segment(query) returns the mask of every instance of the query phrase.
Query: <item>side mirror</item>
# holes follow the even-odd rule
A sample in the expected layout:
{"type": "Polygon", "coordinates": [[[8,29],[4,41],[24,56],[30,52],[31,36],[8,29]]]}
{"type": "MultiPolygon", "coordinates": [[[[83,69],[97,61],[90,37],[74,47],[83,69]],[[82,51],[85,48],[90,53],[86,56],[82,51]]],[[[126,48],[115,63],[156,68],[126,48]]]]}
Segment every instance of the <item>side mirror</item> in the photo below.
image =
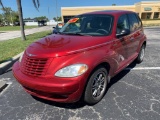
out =
{"type": "Polygon", "coordinates": [[[130,34],[130,30],[128,29],[124,29],[118,34],[115,35],[119,38],[120,37],[122,37],[130,34]]]}
{"type": "Polygon", "coordinates": [[[55,27],[51,27],[54,29],[55,29],[55,27]]]}

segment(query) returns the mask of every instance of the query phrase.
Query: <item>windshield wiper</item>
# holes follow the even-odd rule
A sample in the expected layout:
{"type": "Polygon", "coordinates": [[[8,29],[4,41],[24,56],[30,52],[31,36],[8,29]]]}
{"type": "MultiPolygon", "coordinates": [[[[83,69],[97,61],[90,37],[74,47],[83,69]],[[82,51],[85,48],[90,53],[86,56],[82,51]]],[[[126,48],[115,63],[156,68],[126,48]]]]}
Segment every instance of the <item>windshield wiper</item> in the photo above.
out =
{"type": "Polygon", "coordinates": [[[61,34],[65,34],[63,32],[59,32],[59,31],[56,33],[61,34]]]}
{"type": "Polygon", "coordinates": [[[61,34],[73,35],[86,36],[90,36],[92,35],[88,35],[83,33],[80,33],[76,32],[78,33],[73,33],[62,32],[59,34],[61,34]]]}

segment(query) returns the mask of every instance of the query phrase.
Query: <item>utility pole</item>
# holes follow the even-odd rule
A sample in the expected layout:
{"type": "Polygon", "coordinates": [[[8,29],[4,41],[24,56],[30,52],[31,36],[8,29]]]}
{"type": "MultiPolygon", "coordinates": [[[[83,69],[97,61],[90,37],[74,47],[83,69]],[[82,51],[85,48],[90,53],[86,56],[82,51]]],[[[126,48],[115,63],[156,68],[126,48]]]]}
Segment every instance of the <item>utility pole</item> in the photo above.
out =
{"type": "Polygon", "coordinates": [[[57,25],[58,23],[58,13],[57,4],[57,0],[56,1],[56,11],[57,21],[57,25]]]}
{"type": "Polygon", "coordinates": [[[48,7],[48,11],[49,23],[49,27],[50,25],[50,14],[49,5],[48,7]]]}
{"type": "Polygon", "coordinates": [[[11,23],[13,27],[13,23],[12,12],[11,14],[12,10],[11,9],[10,13],[11,19],[11,23]]]}

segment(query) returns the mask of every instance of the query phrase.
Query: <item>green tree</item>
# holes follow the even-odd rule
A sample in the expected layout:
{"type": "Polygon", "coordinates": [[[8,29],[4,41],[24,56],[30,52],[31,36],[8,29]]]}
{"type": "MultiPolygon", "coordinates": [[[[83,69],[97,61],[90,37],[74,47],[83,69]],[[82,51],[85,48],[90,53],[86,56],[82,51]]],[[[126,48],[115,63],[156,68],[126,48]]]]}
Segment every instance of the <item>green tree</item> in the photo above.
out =
{"type": "Polygon", "coordinates": [[[41,21],[44,20],[48,21],[48,18],[45,16],[42,16],[38,17],[33,18],[37,20],[37,21],[41,21]]]}
{"type": "Polygon", "coordinates": [[[16,23],[14,22],[19,22],[19,17],[18,12],[13,11],[11,15],[12,15],[12,21],[14,25],[16,23]]]}
{"type": "MultiPolygon", "coordinates": [[[[22,8],[21,0],[16,0],[17,2],[18,11],[20,24],[21,28],[21,34],[22,40],[26,40],[24,29],[23,19],[23,15],[22,8]]],[[[40,4],[39,0],[32,0],[33,3],[36,9],[38,10],[38,7],[39,9],[40,4]]],[[[0,0],[0,4],[4,10],[4,7],[2,1],[3,0],[0,0]]]]}
{"type": "Polygon", "coordinates": [[[9,7],[6,7],[2,9],[3,13],[2,15],[3,21],[4,22],[9,25],[12,23],[13,25],[14,23],[19,21],[18,18],[19,20],[18,12],[14,11],[9,7]]]}
{"type": "Polygon", "coordinates": [[[54,17],[53,20],[58,21],[62,21],[62,18],[60,17],[54,17]]]}
{"type": "Polygon", "coordinates": [[[112,4],[112,6],[116,6],[116,4],[112,4]]]}
{"type": "Polygon", "coordinates": [[[25,21],[25,19],[29,20],[32,18],[29,17],[24,19],[25,21]]]}
{"type": "Polygon", "coordinates": [[[4,22],[8,25],[11,23],[11,16],[10,18],[11,14],[11,10],[12,11],[10,7],[6,7],[2,9],[3,13],[2,15],[3,17],[4,22]]]}

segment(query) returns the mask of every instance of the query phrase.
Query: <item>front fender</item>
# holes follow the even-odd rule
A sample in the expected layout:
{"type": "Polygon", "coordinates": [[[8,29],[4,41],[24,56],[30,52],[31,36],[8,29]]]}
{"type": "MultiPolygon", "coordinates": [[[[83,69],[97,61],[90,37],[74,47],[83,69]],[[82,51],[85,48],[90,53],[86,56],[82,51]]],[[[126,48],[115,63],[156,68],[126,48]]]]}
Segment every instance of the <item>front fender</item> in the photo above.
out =
{"type": "Polygon", "coordinates": [[[79,53],[66,56],[65,56],[54,58],[48,70],[46,75],[48,76],[52,76],[60,69],[73,64],[77,64],[82,63],[88,65],[88,69],[89,68],[87,72],[88,76],[99,64],[104,63],[108,63],[110,67],[109,74],[111,76],[115,75],[114,74],[114,73],[118,67],[118,63],[116,57],[117,54],[111,49],[108,48],[110,47],[104,46],[99,48],[86,51],[79,53]]]}

